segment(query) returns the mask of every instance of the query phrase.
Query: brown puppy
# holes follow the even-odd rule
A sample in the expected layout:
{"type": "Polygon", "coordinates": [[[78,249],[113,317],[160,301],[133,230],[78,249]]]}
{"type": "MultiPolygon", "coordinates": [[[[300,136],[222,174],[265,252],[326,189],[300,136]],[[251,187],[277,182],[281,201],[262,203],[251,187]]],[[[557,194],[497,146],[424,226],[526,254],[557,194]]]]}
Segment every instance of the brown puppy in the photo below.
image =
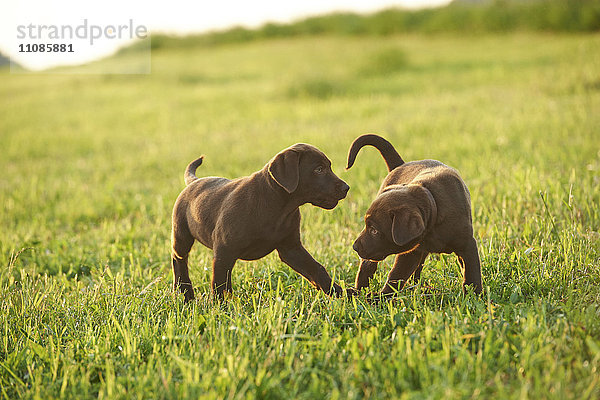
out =
{"type": "Polygon", "coordinates": [[[212,265],[212,291],[222,298],[224,291],[232,291],[231,272],[237,259],[255,260],[277,250],[282,261],[326,293],[341,295],[341,287],[334,283],[324,267],[315,260],[302,245],[300,237],[300,205],[307,203],[326,209],[333,209],[347,194],[349,186],[332,172],[330,160],[315,147],[307,144],[296,144],[279,153],[261,170],[249,176],[233,180],[217,177],[197,178],[194,172],[202,162],[202,157],[189,164],[184,175],[187,186],[181,193],[175,203],[172,220],[172,264],[174,275],[174,288],[183,292],[186,302],[194,298],[194,293],[188,272],[188,255],[195,240],[212,249],[214,254],[212,265]]]}
{"type": "Polygon", "coordinates": [[[401,289],[411,275],[415,273],[414,279],[419,280],[424,261],[429,253],[454,253],[458,256],[464,277],[463,286],[472,285],[477,294],[482,290],[480,263],[476,242],[473,236],[470,197],[468,189],[456,170],[434,160],[424,160],[405,163],[390,143],[379,136],[370,134],[358,137],[349,149],[347,170],[353,165],[358,152],[366,144],[377,148],[386,162],[389,173],[383,182],[377,196],[367,211],[365,217],[365,227],[353,244],[354,249],[362,259],[356,279],[356,290],[369,286],[369,280],[375,272],[379,262],[391,254],[397,254],[394,265],[388,276],[387,282],[381,293],[386,296],[401,289]]]}

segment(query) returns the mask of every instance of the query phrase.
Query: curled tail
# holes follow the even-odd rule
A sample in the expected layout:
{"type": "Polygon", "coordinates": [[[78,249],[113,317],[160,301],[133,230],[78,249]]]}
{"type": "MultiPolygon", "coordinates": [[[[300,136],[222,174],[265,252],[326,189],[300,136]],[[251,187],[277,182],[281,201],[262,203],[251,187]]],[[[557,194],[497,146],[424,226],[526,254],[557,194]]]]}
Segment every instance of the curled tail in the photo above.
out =
{"type": "Polygon", "coordinates": [[[391,143],[379,136],[374,134],[365,134],[356,138],[352,144],[348,154],[348,160],[346,169],[351,168],[359,151],[363,146],[370,145],[378,149],[385,161],[389,171],[391,171],[404,163],[404,162],[391,143]]]}
{"type": "Polygon", "coordinates": [[[184,174],[184,178],[186,185],[188,185],[197,179],[198,179],[196,175],[195,174],[196,169],[202,164],[204,156],[201,156],[201,157],[193,161],[188,165],[184,174]]]}

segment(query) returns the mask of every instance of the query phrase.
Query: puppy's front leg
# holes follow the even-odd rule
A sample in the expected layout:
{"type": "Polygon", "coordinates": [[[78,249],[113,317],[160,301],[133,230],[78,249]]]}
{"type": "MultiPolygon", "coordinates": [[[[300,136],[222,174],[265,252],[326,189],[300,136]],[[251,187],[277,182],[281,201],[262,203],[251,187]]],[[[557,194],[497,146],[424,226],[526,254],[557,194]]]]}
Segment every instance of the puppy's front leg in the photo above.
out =
{"type": "Polygon", "coordinates": [[[414,284],[418,284],[419,283],[423,267],[423,263],[421,263],[414,272],[412,276],[412,281],[414,284]]]}
{"type": "Polygon", "coordinates": [[[468,242],[464,249],[455,252],[459,258],[459,261],[461,265],[464,279],[463,282],[463,287],[465,290],[467,285],[472,285],[476,293],[480,294],[482,290],[482,280],[480,262],[476,242],[474,238],[471,238],[468,242]]]}
{"type": "Polygon", "coordinates": [[[317,288],[330,295],[334,294],[338,296],[342,295],[342,288],[337,284],[332,282],[331,278],[323,266],[314,259],[303,246],[300,241],[277,249],[280,259],[294,270],[303,276],[317,288]]]}
{"type": "Polygon", "coordinates": [[[381,293],[383,295],[390,295],[403,288],[409,278],[423,263],[428,253],[415,250],[408,253],[398,254],[396,257],[394,266],[390,272],[386,283],[381,293]]]}
{"type": "Polygon", "coordinates": [[[364,259],[362,259],[361,264],[358,271],[355,282],[356,290],[359,291],[364,288],[369,286],[369,282],[371,278],[372,278],[376,271],[378,266],[378,262],[364,259]]]}
{"type": "Polygon", "coordinates": [[[225,291],[231,293],[232,289],[231,273],[237,259],[234,257],[228,256],[225,252],[215,249],[212,267],[212,281],[211,283],[213,294],[217,296],[218,298],[223,299],[225,291]]]}

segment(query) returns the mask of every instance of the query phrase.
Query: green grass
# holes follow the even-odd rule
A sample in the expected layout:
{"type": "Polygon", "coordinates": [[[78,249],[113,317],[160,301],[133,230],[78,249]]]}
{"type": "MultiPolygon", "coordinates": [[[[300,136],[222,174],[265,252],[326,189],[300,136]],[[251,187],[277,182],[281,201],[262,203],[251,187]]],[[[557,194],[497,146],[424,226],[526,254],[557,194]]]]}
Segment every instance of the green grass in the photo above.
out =
{"type": "MultiPolygon", "coordinates": [[[[12,75],[0,72],[0,227],[0,397],[5,398],[384,398],[521,398],[592,399],[600,397],[600,273],[600,35],[512,34],[471,38],[455,36],[324,37],[287,39],[204,48],[163,48],[152,51],[152,75],[12,75]],[[352,186],[348,198],[332,211],[303,206],[302,238],[307,248],[338,279],[351,284],[359,262],[350,245],[362,227],[362,218],[386,172],[382,158],[372,149],[364,149],[351,171],[343,171],[348,146],[357,135],[376,131],[391,140],[405,160],[436,158],[458,169],[471,189],[475,232],[479,247],[486,290],[483,298],[462,294],[458,264],[453,255],[431,256],[425,264],[422,285],[406,290],[393,302],[370,306],[362,296],[351,301],[323,296],[272,255],[256,262],[239,262],[234,270],[234,298],[225,304],[214,303],[209,296],[211,252],[197,244],[191,255],[191,274],[199,299],[188,307],[171,290],[169,241],[171,206],[183,186],[182,175],[187,162],[205,153],[199,175],[242,176],[259,169],[279,150],[301,140],[318,146],[332,159],[334,171],[352,186]]],[[[371,287],[379,290],[392,263],[386,260],[371,287]]]]}

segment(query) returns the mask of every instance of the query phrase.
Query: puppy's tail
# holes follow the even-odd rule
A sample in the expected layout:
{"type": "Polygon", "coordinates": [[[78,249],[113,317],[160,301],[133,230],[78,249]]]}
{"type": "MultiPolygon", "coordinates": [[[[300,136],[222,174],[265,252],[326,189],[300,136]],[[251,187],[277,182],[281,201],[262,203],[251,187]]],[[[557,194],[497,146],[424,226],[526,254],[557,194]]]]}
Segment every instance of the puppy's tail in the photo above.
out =
{"type": "Polygon", "coordinates": [[[201,157],[193,161],[188,165],[184,174],[184,176],[185,184],[188,185],[194,181],[199,178],[195,175],[195,173],[197,168],[202,164],[204,156],[201,156],[201,157]]]}
{"type": "Polygon", "coordinates": [[[385,161],[389,171],[391,171],[404,163],[404,162],[391,143],[379,136],[374,134],[365,134],[356,138],[352,144],[348,154],[348,160],[346,169],[351,168],[354,163],[359,150],[366,145],[370,145],[378,149],[385,161]]]}

